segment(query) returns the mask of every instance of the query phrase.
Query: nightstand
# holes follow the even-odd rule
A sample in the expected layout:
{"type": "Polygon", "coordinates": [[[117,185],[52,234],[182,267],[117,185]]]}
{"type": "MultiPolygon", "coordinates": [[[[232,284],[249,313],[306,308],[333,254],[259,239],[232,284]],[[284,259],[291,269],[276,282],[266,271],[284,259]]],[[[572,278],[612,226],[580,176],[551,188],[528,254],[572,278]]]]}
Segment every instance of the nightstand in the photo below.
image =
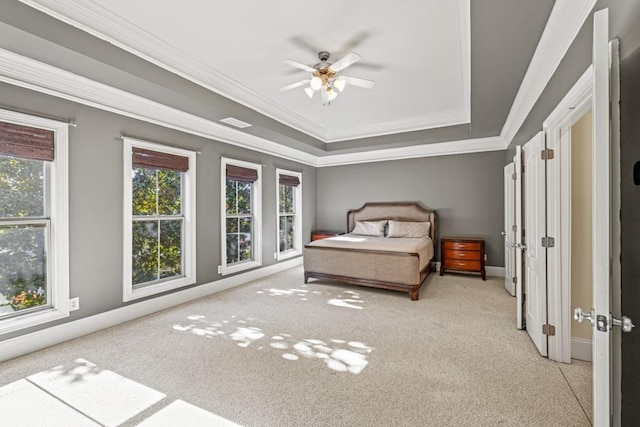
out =
{"type": "Polygon", "coordinates": [[[483,280],[486,280],[485,263],[485,243],[483,238],[449,237],[441,237],[441,256],[440,275],[442,276],[446,270],[453,270],[461,272],[475,272],[480,273],[483,280]]]}
{"type": "Polygon", "coordinates": [[[315,230],[311,232],[311,241],[313,241],[326,238],[333,237],[343,234],[343,233],[338,232],[328,231],[315,230]]]}

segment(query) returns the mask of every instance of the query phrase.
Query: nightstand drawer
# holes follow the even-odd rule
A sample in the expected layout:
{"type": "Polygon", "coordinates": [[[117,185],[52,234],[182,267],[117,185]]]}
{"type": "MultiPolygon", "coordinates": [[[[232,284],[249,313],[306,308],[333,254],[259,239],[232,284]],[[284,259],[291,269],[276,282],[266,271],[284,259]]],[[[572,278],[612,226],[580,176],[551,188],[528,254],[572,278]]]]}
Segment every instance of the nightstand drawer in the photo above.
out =
{"type": "Polygon", "coordinates": [[[448,241],[444,241],[444,249],[467,250],[474,250],[479,251],[481,248],[481,243],[477,242],[462,242],[448,241]]]}
{"type": "Polygon", "coordinates": [[[451,250],[445,249],[445,258],[455,260],[470,260],[479,261],[481,258],[480,251],[471,251],[451,250]]]}
{"type": "Polygon", "coordinates": [[[469,261],[450,259],[445,259],[445,268],[457,270],[463,270],[478,271],[481,269],[481,265],[480,261],[469,261]]]}

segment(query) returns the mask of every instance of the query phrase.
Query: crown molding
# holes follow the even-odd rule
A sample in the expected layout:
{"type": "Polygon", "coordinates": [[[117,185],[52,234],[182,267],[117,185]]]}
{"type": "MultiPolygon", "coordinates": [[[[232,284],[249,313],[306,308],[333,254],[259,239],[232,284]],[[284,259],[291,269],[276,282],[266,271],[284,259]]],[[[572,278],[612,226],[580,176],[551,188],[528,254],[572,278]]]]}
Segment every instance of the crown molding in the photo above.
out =
{"type": "Polygon", "coordinates": [[[464,107],[462,112],[427,115],[407,122],[403,120],[369,126],[352,128],[333,132],[249,89],[148,32],[134,25],[91,0],[18,0],[25,4],[120,48],[198,85],[241,104],[292,128],[307,134],[325,143],[387,135],[393,133],[428,129],[470,122],[470,0],[459,1],[458,15],[460,27],[461,53],[464,107]]]}
{"type": "Polygon", "coordinates": [[[355,164],[376,162],[414,158],[440,156],[483,152],[496,151],[501,151],[505,149],[505,141],[500,137],[488,137],[482,138],[419,145],[413,146],[352,153],[323,156],[318,158],[318,167],[325,167],[355,164]]]}
{"type": "Polygon", "coordinates": [[[506,143],[505,150],[511,142],[526,119],[562,60],[595,5],[596,0],[566,0],[562,1],[556,1],[539,42],[517,94],[511,109],[501,132],[501,137],[506,143]]]}

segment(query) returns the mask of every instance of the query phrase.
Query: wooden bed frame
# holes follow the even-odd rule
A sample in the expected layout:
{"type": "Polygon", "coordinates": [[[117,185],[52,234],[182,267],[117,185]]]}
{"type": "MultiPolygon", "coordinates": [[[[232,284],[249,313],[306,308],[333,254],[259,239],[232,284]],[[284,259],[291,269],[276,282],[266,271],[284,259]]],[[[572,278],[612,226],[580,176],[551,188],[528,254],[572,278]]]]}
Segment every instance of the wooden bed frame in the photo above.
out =
{"type": "MultiPolygon", "coordinates": [[[[354,229],[356,221],[365,221],[387,219],[399,221],[427,221],[431,223],[430,236],[434,245],[434,256],[435,258],[437,224],[435,212],[424,208],[415,202],[392,202],[388,203],[367,203],[359,209],[351,210],[347,212],[347,231],[350,232],[354,229]]],[[[333,274],[329,271],[308,271],[306,261],[304,276],[305,283],[311,278],[333,280],[358,285],[400,291],[409,293],[412,300],[419,300],[419,289],[428,275],[435,270],[435,262],[433,257],[411,283],[398,283],[393,280],[384,281],[375,279],[333,274]]],[[[305,258],[314,256],[315,251],[340,251],[344,257],[360,257],[365,256],[372,263],[378,262],[376,258],[397,259],[401,262],[407,262],[406,256],[416,261],[420,261],[417,253],[404,253],[369,250],[356,250],[350,249],[321,247],[306,245],[304,254],[305,258]]]]}

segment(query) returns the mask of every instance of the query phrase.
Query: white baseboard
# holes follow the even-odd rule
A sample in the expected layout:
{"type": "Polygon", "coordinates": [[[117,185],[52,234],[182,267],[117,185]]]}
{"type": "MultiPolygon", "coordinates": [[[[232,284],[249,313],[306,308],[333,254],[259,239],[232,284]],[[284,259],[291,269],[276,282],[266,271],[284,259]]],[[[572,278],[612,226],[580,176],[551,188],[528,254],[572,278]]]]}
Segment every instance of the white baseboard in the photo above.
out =
{"type": "Polygon", "coordinates": [[[248,272],[155,298],[139,302],[105,312],[2,341],[0,341],[0,362],[4,361],[48,347],[141,317],[218,292],[298,266],[302,264],[302,257],[293,259],[248,272]]]}
{"type": "Polygon", "coordinates": [[[585,361],[592,362],[592,341],[590,340],[575,337],[571,337],[571,358],[585,361]]]}
{"type": "MultiPolygon", "coordinates": [[[[505,269],[504,267],[492,266],[485,266],[485,270],[487,275],[489,276],[504,277],[505,275],[505,269]]],[[[436,271],[440,271],[440,262],[436,262],[436,271]]]]}

